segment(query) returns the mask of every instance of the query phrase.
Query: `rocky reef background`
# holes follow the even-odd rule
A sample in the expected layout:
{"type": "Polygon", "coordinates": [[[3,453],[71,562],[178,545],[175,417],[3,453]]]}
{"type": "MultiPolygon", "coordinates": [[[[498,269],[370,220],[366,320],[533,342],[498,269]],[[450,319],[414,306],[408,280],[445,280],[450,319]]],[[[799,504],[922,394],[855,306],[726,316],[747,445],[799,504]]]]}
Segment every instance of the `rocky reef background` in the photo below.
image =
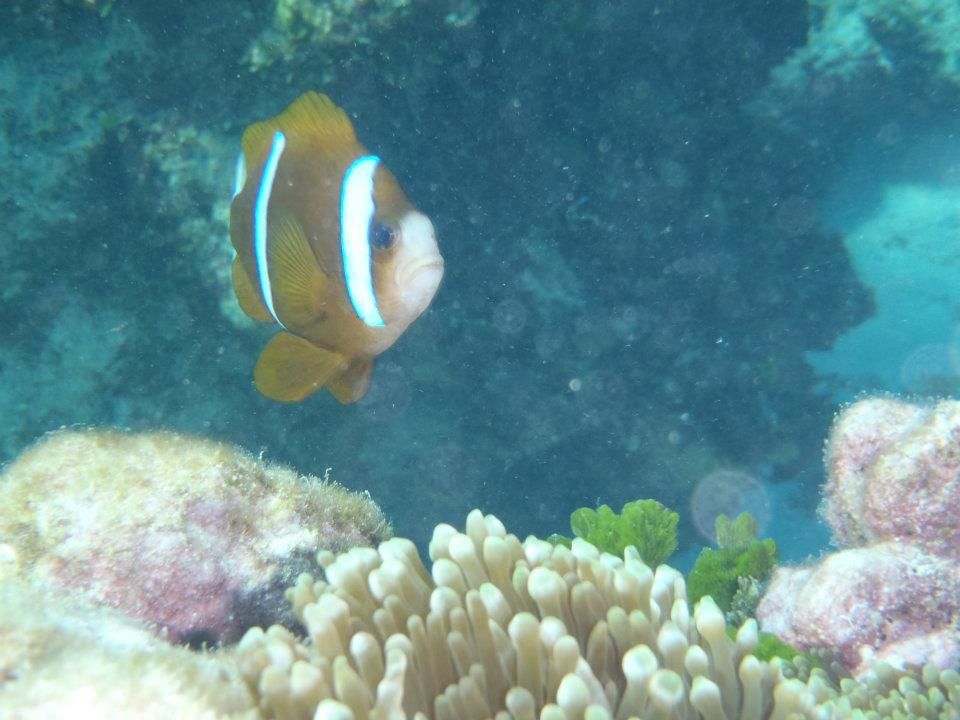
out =
{"type": "MultiPolygon", "coordinates": [[[[521,533],[556,531],[573,507],[652,496],[683,511],[701,480],[719,470],[744,471],[764,484],[792,482],[808,511],[817,505],[819,447],[834,409],[836,385],[815,374],[806,353],[824,349],[874,311],[872,290],[859,283],[841,237],[825,230],[816,213],[853,140],[874,139],[888,147],[919,127],[941,125],[957,98],[959,68],[949,50],[958,20],[945,10],[928,24],[929,4],[899,3],[900,22],[885,24],[883,2],[662,3],[274,0],[151,3],[141,0],[6,2],[0,10],[0,259],[3,269],[0,359],[1,461],[46,432],[73,423],[175,429],[228,440],[299,468],[372,493],[401,534],[422,541],[436,522],[481,504],[521,533]],[[378,364],[370,395],[355,407],[342,407],[325,394],[293,407],[259,397],[250,382],[253,363],[267,333],[243,319],[230,291],[227,209],[239,136],[249,122],[275,113],[307,88],[327,92],[354,117],[359,136],[383,158],[436,227],[448,272],[434,306],[378,364]]],[[[695,540],[690,512],[683,512],[686,543],[695,540]]]]}

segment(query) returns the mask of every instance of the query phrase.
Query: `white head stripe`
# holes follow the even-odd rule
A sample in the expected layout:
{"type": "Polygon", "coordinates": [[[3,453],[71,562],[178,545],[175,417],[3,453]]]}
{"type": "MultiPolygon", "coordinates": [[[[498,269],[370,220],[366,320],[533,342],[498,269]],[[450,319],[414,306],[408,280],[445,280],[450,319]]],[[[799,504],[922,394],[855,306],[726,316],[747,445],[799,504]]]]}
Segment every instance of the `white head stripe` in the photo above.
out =
{"type": "Polygon", "coordinates": [[[350,301],[358,317],[367,325],[373,327],[384,327],[384,322],[379,312],[374,291],[371,269],[371,251],[369,233],[370,223],[375,211],[373,198],[374,174],[380,158],[373,156],[362,156],[353,162],[346,172],[342,183],[340,208],[341,246],[346,287],[350,301]]]}
{"type": "Polygon", "coordinates": [[[261,294],[269,312],[278,323],[283,324],[278,318],[274,308],[271,285],[269,276],[267,258],[267,212],[270,198],[277,170],[286,142],[285,136],[281,131],[277,131],[274,136],[271,148],[265,164],[257,194],[254,209],[254,251],[260,284],[261,294]]]}

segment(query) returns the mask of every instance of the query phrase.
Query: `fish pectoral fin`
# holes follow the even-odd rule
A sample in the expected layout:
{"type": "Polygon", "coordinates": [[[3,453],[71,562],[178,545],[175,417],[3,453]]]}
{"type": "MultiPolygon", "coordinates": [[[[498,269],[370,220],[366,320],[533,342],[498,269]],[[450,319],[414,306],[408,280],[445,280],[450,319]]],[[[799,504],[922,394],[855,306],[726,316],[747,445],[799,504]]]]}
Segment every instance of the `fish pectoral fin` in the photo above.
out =
{"type": "Polygon", "coordinates": [[[361,399],[368,391],[372,375],[373,363],[371,359],[355,361],[345,372],[327,383],[327,388],[334,397],[342,404],[351,404],[361,399]]]}
{"type": "Polygon", "coordinates": [[[302,228],[295,218],[288,214],[281,214],[270,223],[269,231],[268,256],[274,305],[280,319],[286,326],[296,329],[322,320],[325,314],[321,308],[322,299],[331,291],[331,281],[318,262],[302,228]]]}
{"type": "Polygon", "coordinates": [[[347,366],[347,360],[344,356],[318,347],[304,339],[282,331],[272,339],[261,353],[254,371],[254,378],[257,389],[268,398],[283,402],[297,402],[301,401],[325,385],[334,377],[342,373],[347,366]]]}
{"type": "Polygon", "coordinates": [[[271,323],[276,322],[270,314],[260,294],[259,289],[254,286],[238,258],[234,258],[232,269],[232,280],[236,296],[243,312],[253,319],[260,322],[271,323]]]}

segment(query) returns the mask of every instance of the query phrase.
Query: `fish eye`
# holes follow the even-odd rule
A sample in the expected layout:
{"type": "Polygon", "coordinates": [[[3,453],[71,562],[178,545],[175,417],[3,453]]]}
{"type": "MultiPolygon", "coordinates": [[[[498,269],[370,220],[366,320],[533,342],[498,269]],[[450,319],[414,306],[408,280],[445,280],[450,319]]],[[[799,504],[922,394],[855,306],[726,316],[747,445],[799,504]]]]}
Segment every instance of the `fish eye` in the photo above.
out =
{"type": "Polygon", "coordinates": [[[370,234],[370,241],[374,248],[384,250],[391,248],[394,244],[396,240],[396,234],[393,229],[381,223],[374,219],[371,223],[370,234]]]}

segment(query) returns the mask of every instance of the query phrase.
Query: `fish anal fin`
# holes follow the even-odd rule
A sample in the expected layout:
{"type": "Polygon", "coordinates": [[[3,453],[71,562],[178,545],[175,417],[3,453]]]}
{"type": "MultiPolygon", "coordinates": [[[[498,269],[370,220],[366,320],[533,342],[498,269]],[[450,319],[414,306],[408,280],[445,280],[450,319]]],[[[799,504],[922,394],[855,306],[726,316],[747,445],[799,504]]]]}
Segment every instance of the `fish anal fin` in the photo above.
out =
{"type": "Polygon", "coordinates": [[[258,322],[273,323],[274,319],[270,314],[261,296],[258,288],[254,286],[238,258],[235,258],[232,267],[232,278],[234,290],[241,308],[246,315],[258,322]]]}
{"type": "Polygon", "coordinates": [[[282,402],[299,402],[318,390],[346,368],[347,361],[344,356],[318,347],[301,338],[286,332],[281,332],[272,339],[261,353],[254,371],[254,378],[257,389],[267,397],[282,402]]]}
{"type": "Polygon", "coordinates": [[[322,300],[333,290],[330,279],[320,266],[299,223],[290,214],[282,214],[269,224],[268,265],[270,271],[274,307],[284,325],[293,329],[298,329],[322,320],[325,314],[321,307],[322,300]]]}
{"type": "Polygon", "coordinates": [[[346,371],[329,382],[326,389],[342,404],[351,404],[361,399],[368,391],[372,375],[373,363],[371,359],[355,361],[346,371]]]}

